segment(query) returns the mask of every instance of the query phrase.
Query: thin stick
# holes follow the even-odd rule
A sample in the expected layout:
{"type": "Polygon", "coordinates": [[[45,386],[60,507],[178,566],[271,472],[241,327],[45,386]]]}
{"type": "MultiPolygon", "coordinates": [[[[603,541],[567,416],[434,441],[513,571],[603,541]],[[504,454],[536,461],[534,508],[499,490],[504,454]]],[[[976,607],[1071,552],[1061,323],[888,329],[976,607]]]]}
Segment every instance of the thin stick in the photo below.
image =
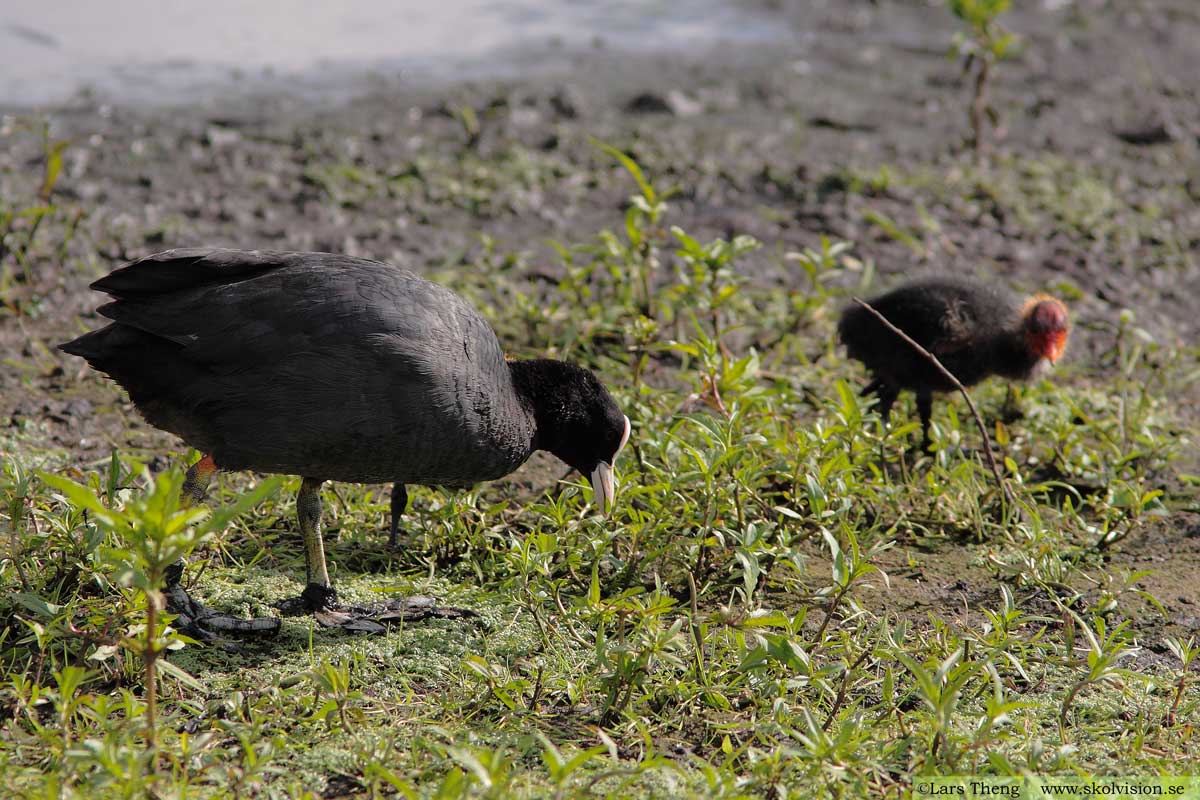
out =
{"type": "Polygon", "coordinates": [[[910,345],[937,369],[955,387],[965,400],[973,416],[983,441],[984,454],[997,484],[1006,499],[1015,506],[1016,500],[999,469],[992,452],[991,441],[983,420],[969,393],[959,380],[931,353],[888,320],[868,303],[854,296],[853,301],[876,317],[882,324],[910,345]]]}

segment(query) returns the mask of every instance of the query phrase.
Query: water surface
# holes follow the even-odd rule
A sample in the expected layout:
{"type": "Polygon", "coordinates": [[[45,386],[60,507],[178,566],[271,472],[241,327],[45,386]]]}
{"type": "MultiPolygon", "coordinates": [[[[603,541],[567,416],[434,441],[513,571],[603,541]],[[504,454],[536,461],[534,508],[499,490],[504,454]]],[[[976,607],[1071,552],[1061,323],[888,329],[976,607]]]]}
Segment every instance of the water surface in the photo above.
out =
{"type": "Polygon", "coordinates": [[[775,19],[730,0],[641,1],[537,0],[350,0],[317,4],[295,0],[113,0],[9,0],[0,7],[0,105],[58,104],[85,90],[105,99],[125,102],[178,104],[217,93],[275,87],[310,93],[338,93],[370,74],[422,81],[460,78],[516,76],[543,68],[549,58],[568,64],[573,55],[596,47],[618,52],[678,52],[726,42],[747,43],[785,35],[775,19]]]}

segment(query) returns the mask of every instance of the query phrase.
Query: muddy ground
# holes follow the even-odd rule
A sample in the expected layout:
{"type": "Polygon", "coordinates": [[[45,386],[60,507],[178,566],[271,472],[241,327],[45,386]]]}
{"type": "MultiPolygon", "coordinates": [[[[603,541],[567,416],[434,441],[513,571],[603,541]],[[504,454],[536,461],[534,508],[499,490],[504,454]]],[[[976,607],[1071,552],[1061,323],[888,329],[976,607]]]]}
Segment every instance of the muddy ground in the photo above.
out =
{"type": "MultiPolygon", "coordinates": [[[[392,261],[431,276],[496,264],[503,253],[534,279],[561,269],[545,239],[579,243],[618,223],[632,184],[589,140],[612,142],[635,156],[660,185],[681,188],[671,200],[671,221],[695,235],[752,234],[767,246],[746,261],[755,281],[785,287],[798,280],[779,266],[784,250],[816,245],[822,234],[854,242],[858,257],[876,262],[881,286],[901,275],[932,270],[987,275],[1024,290],[1048,288],[1068,297],[1077,325],[1068,367],[1099,383],[1111,376],[1112,327],[1126,308],[1160,345],[1194,349],[1200,329],[1200,46],[1200,6],[1193,1],[1025,2],[1004,21],[1022,36],[1022,49],[998,68],[991,97],[1000,117],[989,168],[997,192],[965,194],[968,83],[947,52],[956,23],[939,3],[754,1],[796,32],[788,45],[628,58],[604,50],[581,55],[576,67],[503,84],[412,86],[401,76],[381,76],[339,103],[241,90],[227,100],[198,107],[127,107],[84,95],[58,109],[7,109],[0,141],[0,193],[8,203],[33,196],[41,179],[40,141],[22,128],[23,118],[49,119],[52,138],[70,141],[51,199],[60,209],[40,237],[25,275],[9,254],[0,329],[0,424],[9,428],[1,442],[27,456],[83,465],[105,460],[112,448],[148,452],[179,448],[177,442],[143,424],[116,389],[52,347],[98,322],[87,283],[125,260],[170,247],[197,245],[335,251],[392,261]],[[914,235],[909,242],[890,234],[867,213],[881,214],[914,235]]],[[[1111,553],[1112,567],[1155,570],[1143,585],[1163,601],[1174,627],[1193,630],[1200,612],[1200,520],[1183,484],[1172,484],[1172,513],[1111,553]]],[[[912,615],[958,613],[988,572],[947,543],[911,571],[896,561],[890,598],[902,597],[912,615]]],[[[1200,419],[1200,382],[1174,397],[1181,419],[1200,419]]],[[[1196,472],[1192,455],[1179,469],[1196,472]]]]}

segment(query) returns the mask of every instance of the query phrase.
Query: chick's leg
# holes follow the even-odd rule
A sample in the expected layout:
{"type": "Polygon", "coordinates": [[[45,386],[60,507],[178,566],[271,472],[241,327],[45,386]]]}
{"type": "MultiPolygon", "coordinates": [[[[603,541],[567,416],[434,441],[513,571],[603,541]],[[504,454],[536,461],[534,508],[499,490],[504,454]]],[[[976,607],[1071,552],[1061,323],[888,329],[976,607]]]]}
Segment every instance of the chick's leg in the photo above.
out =
{"type": "Polygon", "coordinates": [[[898,396],[899,391],[890,386],[881,384],[876,393],[878,398],[877,410],[881,417],[885,423],[889,422],[892,408],[898,396]]]}
{"type": "Polygon", "coordinates": [[[916,397],[916,403],[922,427],[922,442],[921,446],[923,450],[930,451],[932,447],[932,441],[930,435],[930,431],[932,411],[932,394],[927,392],[919,392],[916,397]]]}
{"type": "Polygon", "coordinates": [[[888,422],[891,410],[899,394],[898,390],[879,379],[875,379],[860,392],[860,396],[865,397],[871,394],[875,394],[877,399],[876,409],[884,423],[888,422]]]}

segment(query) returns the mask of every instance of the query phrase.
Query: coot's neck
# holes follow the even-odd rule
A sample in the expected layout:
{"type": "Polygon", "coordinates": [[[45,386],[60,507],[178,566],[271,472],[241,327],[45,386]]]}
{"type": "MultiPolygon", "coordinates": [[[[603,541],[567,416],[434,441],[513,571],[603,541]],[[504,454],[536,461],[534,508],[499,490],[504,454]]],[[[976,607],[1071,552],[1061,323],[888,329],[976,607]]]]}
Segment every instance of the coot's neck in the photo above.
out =
{"type": "Polygon", "coordinates": [[[551,422],[555,413],[562,405],[562,397],[554,390],[558,375],[556,367],[560,362],[549,359],[528,359],[508,362],[514,388],[519,401],[533,419],[535,427],[532,444],[532,450],[543,450],[550,449],[553,443],[547,441],[546,433],[554,428],[551,422]]]}
{"type": "Polygon", "coordinates": [[[1029,347],[1025,340],[1023,331],[1019,325],[1016,329],[1007,330],[997,336],[993,342],[993,353],[992,366],[995,373],[1006,378],[1022,380],[1029,377],[1040,358],[1029,347]]]}

